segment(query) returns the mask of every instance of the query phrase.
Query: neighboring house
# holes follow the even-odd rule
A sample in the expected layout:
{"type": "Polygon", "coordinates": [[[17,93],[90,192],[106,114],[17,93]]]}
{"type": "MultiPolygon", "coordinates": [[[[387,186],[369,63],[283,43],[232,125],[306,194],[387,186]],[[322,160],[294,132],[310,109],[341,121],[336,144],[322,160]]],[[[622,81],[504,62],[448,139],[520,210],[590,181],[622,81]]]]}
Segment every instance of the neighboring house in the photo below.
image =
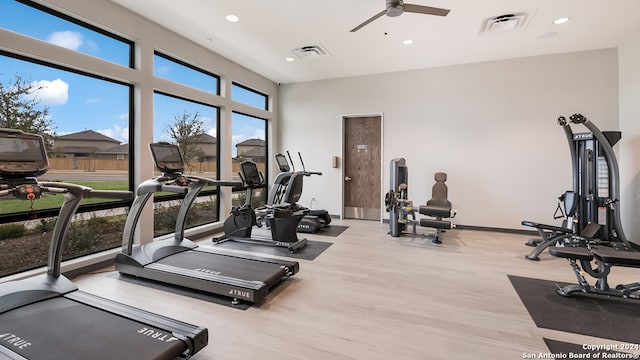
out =
{"type": "Polygon", "coordinates": [[[199,150],[201,150],[204,155],[204,157],[200,159],[197,159],[197,161],[204,162],[212,162],[216,161],[217,157],[217,138],[207,134],[203,134],[196,137],[195,141],[198,145],[199,150]]]}
{"type": "Polygon", "coordinates": [[[85,130],[79,132],[58,136],[53,140],[53,149],[55,154],[59,157],[73,158],[114,159],[126,159],[128,154],[128,145],[121,145],[119,141],[92,130],[85,130]]]}
{"type": "Polygon", "coordinates": [[[128,160],[129,144],[125,143],[126,144],[121,144],[110,148],[105,150],[98,151],[95,153],[97,159],[101,159],[112,160],[114,159],[119,160],[128,160]]]}
{"type": "Polygon", "coordinates": [[[260,162],[265,162],[266,158],[266,145],[265,140],[254,138],[248,139],[237,144],[236,143],[237,153],[236,159],[249,160],[257,163],[260,162]]]}

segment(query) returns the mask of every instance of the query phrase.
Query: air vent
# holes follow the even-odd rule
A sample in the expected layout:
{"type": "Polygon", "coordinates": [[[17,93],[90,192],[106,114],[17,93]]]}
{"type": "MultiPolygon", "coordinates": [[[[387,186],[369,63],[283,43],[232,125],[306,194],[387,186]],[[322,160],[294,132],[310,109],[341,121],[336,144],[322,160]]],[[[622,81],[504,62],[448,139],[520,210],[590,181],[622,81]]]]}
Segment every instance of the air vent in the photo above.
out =
{"type": "Polygon", "coordinates": [[[528,24],[534,12],[530,11],[528,12],[523,12],[499,15],[488,18],[483,21],[483,25],[480,31],[480,34],[486,34],[510,32],[524,29],[528,24]]]}
{"type": "Polygon", "coordinates": [[[294,49],[292,51],[298,58],[302,60],[319,58],[326,57],[330,56],[329,52],[321,45],[310,45],[294,49]]]}

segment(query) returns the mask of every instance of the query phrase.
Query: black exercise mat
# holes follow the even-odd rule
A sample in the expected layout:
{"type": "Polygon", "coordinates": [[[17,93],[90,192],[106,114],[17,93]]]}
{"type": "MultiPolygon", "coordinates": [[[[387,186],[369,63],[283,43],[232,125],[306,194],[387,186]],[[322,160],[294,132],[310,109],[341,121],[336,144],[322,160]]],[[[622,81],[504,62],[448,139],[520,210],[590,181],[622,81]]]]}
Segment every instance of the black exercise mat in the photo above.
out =
{"type": "Polygon", "coordinates": [[[330,225],[324,228],[313,234],[318,235],[329,236],[336,237],[340,235],[346,230],[348,229],[348,226],[338,225],[330,225]]]}
{"type": "Polygon", "coordinates": [[[603,346],[606,344],[593,343],[595,344],[576,344],[564,342],[546,338],[542,338],[552,354],[563,354],[563,357],[556,356],[555,359],[566,358],[576,358],[599,359],[605,359],[609,358],[614,359],[637,359],[632,349],[627,353],[614,350],[619,350],[624,345],[620,344],[615,345],[608,350],[604,348],[599,349],[598,346],[603,346]]]}
{"type": "Polygon", "coordinates": [[[201,300],[242,310],[247,310],[253,304],[242,301],[239,303],[234,305],[231,298],[201,291],[182,287],[169,285],[161,282],[118,273],[117,271],[107,276],[120,280],[142,286],[188,297],[195,298],[201,300]]]}
{"type": "Polygon", "coordinates": [[[288,248],[265,245],[239,242],[237,241],[227,241],[217,244],[210,245],[215,248],[219,248],[240,250],[264,254],[307,260],[313,260],[332,245],[333,243],[329,242],[313,241],[309,240],[306,246],[298,250],[294,253],[290,253],[288,248]]]}
{"type": "Polygon", "coordinates": [[[629,300],[578,293],[571,297],[563,297],[556,293],[557,285],[562,287],[568,284],[551,281],[508,275],[508,277],[530,315],[538,327],[633,343],[637,343],[640,339],[640,303],[636,300],[629,300]]]}

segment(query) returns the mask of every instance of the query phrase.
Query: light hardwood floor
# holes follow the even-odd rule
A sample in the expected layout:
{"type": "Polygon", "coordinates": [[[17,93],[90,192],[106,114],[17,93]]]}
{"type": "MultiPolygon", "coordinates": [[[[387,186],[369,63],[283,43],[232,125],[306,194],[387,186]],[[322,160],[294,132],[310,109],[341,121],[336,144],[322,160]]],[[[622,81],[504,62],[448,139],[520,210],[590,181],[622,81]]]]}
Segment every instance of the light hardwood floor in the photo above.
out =
{"type": "MultiPolygon", "coordinates": [[[[264,303],[244,311],[149,288],[118,280],[108,272],[84,276],[74,280],[82,290],[208,328],[210,344],[193,359],[280,359],[523,359],[523,353],[548,353],[543,337],[580,344],[600,344],[617,343],[609,340],[537,328],[507,278],[507,274],[574,283],[575,279],[566,261],[544,253],[538,263],[523,258],[532,249],[523,245],[529,236],[468,230],[453,230],[443,235],[443,244],[434,246],[428,239],[404,237],[394,238],[387,235],[388,225],[376,222],[345,220],[334,222],[350,228],[337,238],[309,234],[308,239],[333,242],[331,247],[313,261],[300,260],[300,272],[277,288],[264,303]]],[[[611,277],[612,284],[637,281],[637,269],[616,268],[611,277]]]]}

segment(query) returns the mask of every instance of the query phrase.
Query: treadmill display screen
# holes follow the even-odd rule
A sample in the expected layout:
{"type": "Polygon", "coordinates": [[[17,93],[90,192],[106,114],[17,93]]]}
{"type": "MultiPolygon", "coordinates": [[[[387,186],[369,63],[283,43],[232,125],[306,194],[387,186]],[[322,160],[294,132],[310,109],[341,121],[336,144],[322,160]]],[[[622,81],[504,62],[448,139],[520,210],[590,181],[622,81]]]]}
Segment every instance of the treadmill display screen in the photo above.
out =
{"type": "Polygon", "coordinates": [[[166,143],[153,143],[149,145],[156,167],[161,171],[172,173],[184,171],[184,160],[177,145],[166,143]]]}
{"type": "Polygon", "coordinates": [[[44,140],[41,136],[34,134],[29,134],[18,130],[0,129],[0,177],[7,178],[19,178],[37,176],[46,173],[48,169],[48,160],[44,140]]]}

